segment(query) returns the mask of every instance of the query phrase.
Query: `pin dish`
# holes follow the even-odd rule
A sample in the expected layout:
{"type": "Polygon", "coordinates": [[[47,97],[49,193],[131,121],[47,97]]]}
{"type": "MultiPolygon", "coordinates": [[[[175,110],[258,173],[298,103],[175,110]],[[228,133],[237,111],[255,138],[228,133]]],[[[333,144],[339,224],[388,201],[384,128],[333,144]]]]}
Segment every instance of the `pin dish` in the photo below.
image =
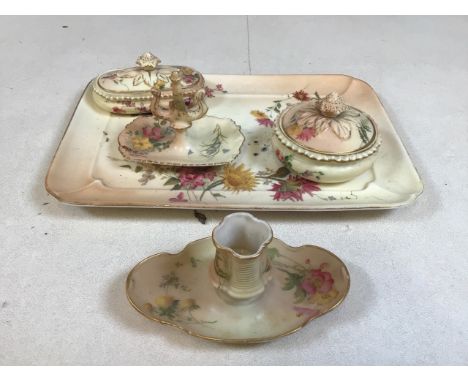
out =
{"type": "Polygon", "coordinates": [[[191,123],[191,127],[183,132],[172,128],[168,120],[155,118],[154,116],[139,116],[133,121],[120,133],[118,138],[119,150],[123,157],[129,160],[144,163],[173,166],[197,167],[218,166],[230,163],[240,154],[241,147],[245,139],[241,132],[241,128],[228,118],[220,118],[209,116],[191,123]]]}

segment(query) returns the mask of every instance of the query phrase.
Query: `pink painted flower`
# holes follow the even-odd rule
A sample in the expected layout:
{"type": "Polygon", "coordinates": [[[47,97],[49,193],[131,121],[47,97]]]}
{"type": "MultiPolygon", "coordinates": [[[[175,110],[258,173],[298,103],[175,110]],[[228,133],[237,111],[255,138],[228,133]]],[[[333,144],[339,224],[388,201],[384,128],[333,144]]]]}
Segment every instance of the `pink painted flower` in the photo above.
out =
{"type": "Polygon", "coordinates": [[[320,187],[317,183],[297,176],[289,175],[287,179],[273,184],[272,187],[269,191],[274,191],[273,199],[276,201],[284,201],[288,200],[293,201],[303,201],[303,194],[306,193],[312,196],[314,191],[320,191],[320,187]]]}
{"type": "Polygon", "coordinates": [[[259,124],[260,125],[268,127],[272,127],[273,125],[273,121],[271,119],[267,118],[258,118],[257,121],[259,124]]]}
{"type": "Polygon", "coordinates": [[[312,127],[313,128],[304,128],[301,133],[297,135],[298,140],[309,141],[311,138],[316,137],[316,129],[312,127]]]}
{"type": "Polygon", "coordinates": [[[317,316],[319,313],[320,315],[320,310],[316,309],[312,309],[303,307],[298,307],[296,306],[292,308],[296,311],[296,316],[298,316],[299,317],[304,315],[310,318],[317,316]]]}
{"type": "Polygon", "coordinates": [[[186,167],[184,167],[179,170],[178,175],[181,187],[187,189],[194,189],[198,187],[203,187],[207,180],[212,181],[217,174],[212,170],[201,169],[186,167]]]}
{"type": "Polygon", "coordinates": [[[190,97],[186,97],[185,99],[184,97],[184,102],[185,106],[189,107],[193,107],[193,99],[190,97]]]}
{"type": "Polygon", "coordinates": [[[277,150],[276,148],[275,153],[276,157],[282,162],[284,162],[285,158],[284,157],[278,148],[277,150]]]}
{"type": "Polygon", "coordinates": [[[317,294],[315,293],[324,294],[330,292],[333,287],[334,280],[330,272],[323,271],[319,268],[320,269],[313,269],[308,272],[299,286],[310,296],[317,294]]]}
{"type": "Polygon", "coordinates": [[[293,95],[294,98],[300,101],[305,101],[310,100],[308,93],[303,90],[299,90],[294,92],[293,95]]]}
{"type": "Polygon", "coordinates": [[[188,202],[188,200],[184,198],[184,194],[183,192],[179,192],[175,198],[170,198],[169,201],[172,202],[176,203],[181,202],[188,202]]]}
{"type": "Polygon", "coordinates": [[[143,135],[151,140],[159,141],[162,137],[163,139],[162,130],[160,127],[156,127],[150,128],[150,127],[146,127],[142,129],[143,133],[143,135]]]}
{"type": "Polygon", "coordinates": [[[219,91],[224,91],[223,86],[222,84],[217,84],[216,86],[216,90],[219,91]]]}
{"type": "Polygon", "coordinates": [[[121,108],[117,107],[113,107],[112,110],[113,113],[117,113],[120,114],[124,113],[124,110],[121,108]]]}
{"type": "Polygon", "coordinates": [[[205,93],[206,97],[210,98],[214,97],[214,93],[213,95],[214,90],[206,86],[204,90],[205,90],[205,93]]]}
{"type": "Polygon", "coordinates": [[[194,76],[192,75],[184,75],[183,80],[186,84],[192,84],[194,79],[194,76]]]}

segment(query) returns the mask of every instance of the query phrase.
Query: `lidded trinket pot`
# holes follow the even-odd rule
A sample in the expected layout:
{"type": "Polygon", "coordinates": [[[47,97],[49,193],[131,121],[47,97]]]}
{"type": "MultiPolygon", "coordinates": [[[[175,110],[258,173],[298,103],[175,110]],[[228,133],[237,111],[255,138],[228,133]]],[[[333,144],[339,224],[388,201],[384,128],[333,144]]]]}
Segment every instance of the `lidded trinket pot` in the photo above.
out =
{"type": "Polygon", "coordinates": [[[371,117],[361,110],[345,104],[343,98],[335,92],[321,98],[317,93],[315,99],[290,106],[281,113],[275,121],[273,143],[277,157],[289,169],[304,178],[323,183],[335,183],[347,181],[359,175],[371,167],[376,158],[381,141],[377,126],[371,117]]]}
{"type": "Polygon", "coordinates": [[[157,97],[167,102],[172,101],[182,103],[187,112],[191,116],[184,119],[192,119],[201,118],[206,111],[201,94],[205,85],[205,80],[201,73],[187,66],[180,66],[160,65],[160,59],[148,51],[137,58],[136,67],[110,71],[106,72],[95,79],[92,84],[94,101],[104,110],[117,114],[147,114],[151,112],[152,100],[157,97]],[[177,100],[171,99],[175,88],[178,97],[177,100]]]}

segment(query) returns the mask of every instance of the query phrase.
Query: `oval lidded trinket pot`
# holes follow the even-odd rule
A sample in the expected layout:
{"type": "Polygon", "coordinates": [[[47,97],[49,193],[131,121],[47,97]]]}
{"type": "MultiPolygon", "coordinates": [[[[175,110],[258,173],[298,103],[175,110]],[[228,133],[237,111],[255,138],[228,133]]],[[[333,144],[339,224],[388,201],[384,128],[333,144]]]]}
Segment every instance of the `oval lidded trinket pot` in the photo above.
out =
{"type": "Polygon", "coordinates": [[[179,79],[179,90],[181,94],[189,99],[195,95],[199,90],[204,89],[205,83],[203,75],[199,72],[189,67],[181,66],[160,65],[161,60],[151,53],[147,52],[138,57],[136,63],[138,66],[134,67],[109,71],[97,77],[92,83],[93,97],[98,106],[107,111],[117,114],[147,114],[151,112],[150,108],[153,97],[151,90],[155,88],[159,89],[164,97],[165,91],[172,92],[172,83],[171,76],[175,72],[180,73],[179,79]]]}
{"type": "Polygon", "coordinates": [[[359,175],[371,167],[376,158],[381,142],[381,138],[376,124],[371,117],[364,112],[351,106],[345,104],[342,97],[335,92],[321,98],[317,93],[314,99],[290,106],[281,113],[275,121],[273,143],[277,157],[289,169],[304,178],[323,183],[337,183],[349,180],[359,175]]]}

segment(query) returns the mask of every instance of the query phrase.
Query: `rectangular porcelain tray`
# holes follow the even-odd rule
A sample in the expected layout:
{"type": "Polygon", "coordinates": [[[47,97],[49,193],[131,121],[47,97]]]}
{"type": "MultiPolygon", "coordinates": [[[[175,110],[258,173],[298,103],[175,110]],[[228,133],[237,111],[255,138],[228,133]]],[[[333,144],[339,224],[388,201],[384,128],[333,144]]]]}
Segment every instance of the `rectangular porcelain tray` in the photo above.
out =
{"type": "Polygon", "coordinates": [[[118,150],[117,135],[135,117],[115,115],[101,110],[94,105],[90,85],[86,88],[50,166],[46,181],[46,187],[49,193],[64,203],[88,206],[126,206],[203,209],[280,210],[338,210],[395,208],[412,202],[423,191],[422,183],[408,155],[375,92],[366,82],[344,75],[271,75],[253,76],[231,75],[206,75],[207,86],[213,90],[207,100],[209,108],[208,115],[230,118],[240,125],[246,138],[241,153],[234,164],[235,170],[231,183],[223,181],[224,168],[217,168],[207,175],[151,166],[143,166],[123,160],[118,150]],[[299,102],[291,95],[299,89],[311,94],[317,92],[322,95],[337,90],[348,104],[365,111],[373,117],[381,131],[383,142],[379,155],[372,169],[351,181],[340,184],[297,187],[292,185],[295,192],[291,194],[278,192],[279,184],[286,184],[289,176],[282,171],[277,177],[273,175],[280,166],[270,142],[272,131],[267,120],[259,121],[259,114],[251,111],[261,111],[273,119],[277,114],[273,107],[280,105],[281,111],[288,103],[299,102]],[[254,190],[236,192],[235,186],[245,189],[252,186],[252,175],[257,179],[254,190]],[[244,164],[243,172],[239,172],[238,164],[244,164]]]}

